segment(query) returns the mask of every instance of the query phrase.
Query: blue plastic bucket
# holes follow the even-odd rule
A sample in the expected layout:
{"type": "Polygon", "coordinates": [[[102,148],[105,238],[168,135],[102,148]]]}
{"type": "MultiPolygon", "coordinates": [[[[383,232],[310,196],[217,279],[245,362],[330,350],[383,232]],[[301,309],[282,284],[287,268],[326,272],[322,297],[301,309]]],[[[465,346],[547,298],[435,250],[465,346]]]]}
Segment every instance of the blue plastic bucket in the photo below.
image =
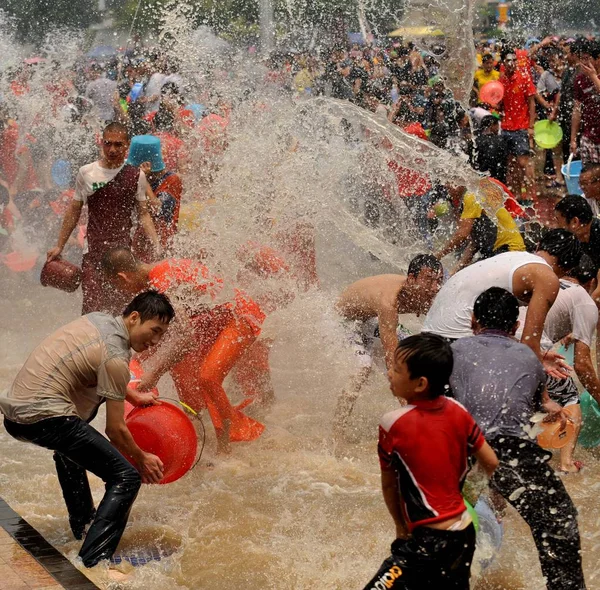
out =
{"type": "Polygon", "coordinates": [[[51,175],[53,180],[58,187],[62,188],[66,188],[71,182],[72,172],[72,168],[70,162],[66,160],[59,159],[54,162],[51,171],[51,175]]]}
{"type": "Polygon", "coordinates": [[[133,86],[130,91],[128,98],[129,98],[130,102],[134,102],[139,98],[142,93],[143,89],[143,84],[138,82],[133,85],[133,86]]]}
{"type": "Polygon", "coordinates": [[[583,424],[578,439],[578,443],[585,448],[591,448],[600,445],[600,408],[596,402],[586,390],[580,395],[581,403],[581,407],[583,424]]]}
{"type": "Polygon", "coordinates": [[[582,161],[572,161],[573,156],[571,155],[568,160],[567,164],[563,165],[561,169],[563,175],[566,183],[568,194],[581,195],[584,194],[579,184],[579,179],[582,169],[582,161]]]}

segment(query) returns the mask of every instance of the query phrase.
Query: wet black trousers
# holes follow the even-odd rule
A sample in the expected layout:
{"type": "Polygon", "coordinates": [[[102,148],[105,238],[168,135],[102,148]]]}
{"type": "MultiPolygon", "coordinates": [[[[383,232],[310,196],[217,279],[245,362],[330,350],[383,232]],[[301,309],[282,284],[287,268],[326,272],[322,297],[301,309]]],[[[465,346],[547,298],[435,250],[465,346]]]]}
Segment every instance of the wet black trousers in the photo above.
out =
{"type": "Polygon", "coordinates": [[[53,450],[58,477],[68,511],[71,528],[75,537],[81,540],[86,525],[92,523],[79,554],[86,567],[92,567],[102,560],[110,558],[116,549],[126,526],[131,507],[141,486],[141,478],[138,472],[111,443],[89,424],[77,417],[58,417],[43,420],[32,424],[18,424],[5,419],[4,424],[8,433],[16,439],[53,450]],[[104,480],[106,492],[97,510],[95,511],[86,471],[89,471],[104,480]]]}
{"type": "Polygon", "coordinates": [[[515,437],[503,436],[488,441],[498,456],[500,463],[490,482],[491,487],[498,491],[519,513],[529,526],[537,548],[542,570],[548,590],[585,590],[585,585],[582,567],[580,539],[577,520],[577,511],[561,480],[547,463],[552,455],[532,441],[515,437]]]}
{"type": "Polygon", "coordinates": [[[374,578],[365,586],[364,590],[469,590],[470,569],[475,548],[475,530],[472,524],[460,531],[447,531],[421,527],[416,528],[409,539],[396,539],[391,546],[391,556],[385,560],[374,578]]]}

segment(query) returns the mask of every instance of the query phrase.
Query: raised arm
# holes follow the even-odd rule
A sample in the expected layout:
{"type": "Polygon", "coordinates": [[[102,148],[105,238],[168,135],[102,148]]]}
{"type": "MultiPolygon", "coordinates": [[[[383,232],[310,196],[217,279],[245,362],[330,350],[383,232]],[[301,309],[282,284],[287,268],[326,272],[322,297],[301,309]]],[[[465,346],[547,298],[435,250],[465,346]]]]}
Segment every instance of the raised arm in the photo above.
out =
{"type": "Polygon", "coordinates": [[[580,130],[581,124],[582,113],[581,108],[581,102],[575,100],[572,118],[571,127],[570,147],[570,151],[573,155],[577,150],[577,138],[580,130]]]}
{"type": "Polygon", "coordinates": [[[575,349],[574,366],[575,372],[581,383],[593,398],[600,404],[600,382],[593,364],[591,356],[591,351],[589,346],[583,342],[577,340],[575,343],[575,349]]]}
{"type": "Polygon", "coordinates": [[[452,252],[456,249],[468,239],[471,233],[475,219],[460,219],[458,223],[457,228],[453,235],[443,247],[439,251],[434,254],[436,258],[440,259],[452,252]]]}
{"type": "Polygon", "coordinates": [[[560,285],[558,279],[552,270],[544,265],[535,263],[523,266],[514,273],[513,280],[513,295],[522,300],[529,300],[527,314],[521,340],[525,344],[531,348],[543,363],[543,354],[541,350],[540,343],[546,317],[558,294],[560,285]]]}
{"type": "Polygon", "coordinates": [[[192,350],[195,344],[193,327],[185,311],[180,308],[176,308],[176,315],[168,332],[161,342],[153,356],[153,361],[150,368],[144,373],[138,385],[137,390],[141,392],[146,392],[155,387],[161,376],[169,371],[184,358],[186,354],[192,350]]]}
{"type": "Polygon", "coordinates": [[[148,209],[147,203],[144,201],[137,201],[138,216],[140,224],[145,234],[153,245],[154,251],[157,257],[161,255],[161,248],[159,238],[151,216],[148,209]]]}

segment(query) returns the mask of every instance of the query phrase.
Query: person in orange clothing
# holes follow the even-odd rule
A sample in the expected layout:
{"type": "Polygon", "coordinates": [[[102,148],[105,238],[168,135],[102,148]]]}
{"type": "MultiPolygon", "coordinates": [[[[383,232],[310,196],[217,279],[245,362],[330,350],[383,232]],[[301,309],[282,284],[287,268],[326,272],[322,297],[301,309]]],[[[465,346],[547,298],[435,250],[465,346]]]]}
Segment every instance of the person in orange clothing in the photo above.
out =
{"type": "Polygon", "coordinates": [[[223,387],[225,377],[255,341],[260,333],[265,316],[258,304],[238,289],[230,300],[223,296],[224,283],[220,278],[211,274],[207,267],[189,259],[170,259],[157,263],[149,264],[138,261],[128,248],[116,248],[107,252],[103,259],[103,269],[111,283],[126,292],[135,293],[152,287],[168,295],[177,309],[178,325],[172,338],[157,350],[150,368],[146,370],[138,386],[139,391],[147,391],[153,388],[164,373],[170,372],[181,399],[195,410],[207,408],[216,431],[218,453],[230,453],[230,442],[255,440],[263,433],[264,426],[242,413],[241,408],[232,406],[223,387]]]}

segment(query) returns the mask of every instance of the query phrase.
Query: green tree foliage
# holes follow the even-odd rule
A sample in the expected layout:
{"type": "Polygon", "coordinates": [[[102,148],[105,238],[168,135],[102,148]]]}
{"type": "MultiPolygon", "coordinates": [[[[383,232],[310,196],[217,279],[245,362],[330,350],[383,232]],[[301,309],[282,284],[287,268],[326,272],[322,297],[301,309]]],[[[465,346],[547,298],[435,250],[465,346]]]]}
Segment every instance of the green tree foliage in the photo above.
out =
{"type": "Polygon", "coordinates": [[[1,7],[13,22],[17,35],[21,40],[35,44],[41,41],[49,30],[54,27],[83,29],[98,20],[97,3],[93,0],[3,0],[1,7]]]}
{"type": "MultiPolygon", "coordinates": [[[[358,7],[362,6],[365,18],[374,33],[382,35],[387,33],[396,26],[401,16],[405,0],[272,0],[274,18],[279,39],[310,37],[312,31],[330,30],[337,27],[358,32],[358,7]]],[[[250,36],[255,35],[259,21],[259,0],[186,0],[190,16],[197,25],[206,25],[227,37],[239,38],[242,31],[247,31],[250,36]]],[[[141,0],[140,11],[134,28],[144,34],[159,32],[164,16],[169,14],[173,0],[141,0]]],[[[114,0],[112,5],[118,26],[126,30],[130,27],[139,0],[114,0]]],[[[176,4],[181,8],[181,1],[176,4]]]]}
{"type": "Polygon", "coordinates": [[[512,3],[511,12],[512,22],[518,28],[529,34],[545,35],[559,33],[566,28],[573,29],[579,29],[583,31],[594,31],[600,29],[600,0],[545,0],[541,2],[537,0],[516,0],[512,3]]]}
{"type": "MultiPolygon", "coordinates": [[[[232,24],[242,22],[250,24],[258,22],[258,4],[256,0],[188,0],[184,3],[171,0],[141,0],[138,16],[134,28],[141,33],[158,33],[165,18],[176,5],[180,10],[185,3],[187,16],[197,25],[207,25],[219,33],[226,32],[232,24]]],[[[130,27],[140,0],[113,0],[110,4],[114,14],[116,24],[121,28],[127,31],[130,27]]]]}

